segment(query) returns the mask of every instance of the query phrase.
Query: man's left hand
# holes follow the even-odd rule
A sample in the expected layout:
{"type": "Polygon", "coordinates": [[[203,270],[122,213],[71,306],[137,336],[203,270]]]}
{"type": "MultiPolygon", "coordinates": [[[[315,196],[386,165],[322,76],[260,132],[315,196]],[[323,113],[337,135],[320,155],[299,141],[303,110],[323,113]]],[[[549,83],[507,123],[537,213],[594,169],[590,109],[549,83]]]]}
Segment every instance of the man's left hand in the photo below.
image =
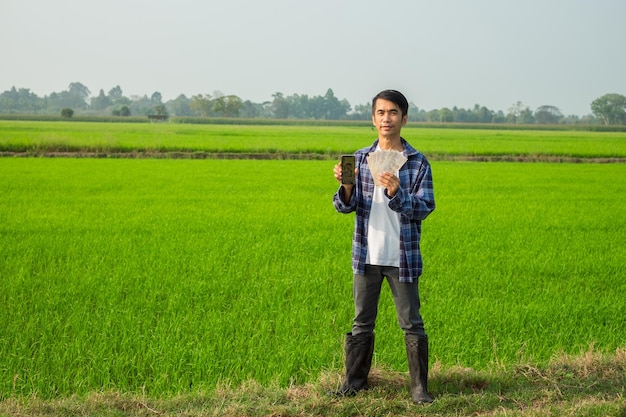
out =
{"type": "Polygon", "coordinates": [[[379,181],[386,189],[388,194],[391,198],[395,197],[400,184],[399,178],[393,174],[388,172],[382,172],[379,177],[379,181]]]}

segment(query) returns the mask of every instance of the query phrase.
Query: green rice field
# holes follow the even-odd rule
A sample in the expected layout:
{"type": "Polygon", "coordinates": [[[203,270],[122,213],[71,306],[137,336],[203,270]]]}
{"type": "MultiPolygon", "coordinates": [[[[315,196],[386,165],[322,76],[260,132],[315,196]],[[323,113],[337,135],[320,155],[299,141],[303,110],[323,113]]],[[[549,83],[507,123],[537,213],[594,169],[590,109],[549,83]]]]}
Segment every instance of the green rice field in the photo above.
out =
{"type": "MultiPolygon", "coordinates": [[[[46,398],[107,390],[165,396],[249,381],[286,386],[316,380],[323,371],[342,369],[342,337],[350,328],[352,316],[350,248],[354,216],[335,213],[330,199],[338,186],[332,176],[333,160],[275,160],[28,158],[0,158],[0,398],[34,394],[46,398]]],[[[556,354],[614,350],[626,344],[626,244],[626,164],[463,162],[436,160],[433,164],[437,209],[424,223],[422,246],[426,268],[420,282],[422,311],[431,342],[431,361],[445,368],[458,365],[480,369],[529,361],[545,363],[556,354]]],[[[477,153],[530,152],[533,133],[519,132],[490,148],[474,131],[434,131],[417,129],[404,134],[418,148],[454,153],[476,146],[477,153]]],[[[388,288],[381,297],[374,365],[406,372],[406,356],[388,288]]],[[[623,137],[573,132],[571,153],[564,132],[540,132],[560,155],[626,156],[623,137]]],[[[296,140],[290,149],[282,129],[273,146],[261,139],[255,151],[287,148],[291,152],[342,152],[371,143],[371,130],[337,145],[331,139],[347,132],[308,127],[294,136],[317,132],[323,139],[306,146],[296,140]]],[[[177,134],[165,137],[158,149],[222,150],[200,126],[190,126],[189,143],[177,134]]],[[[241,133],[233,133],[232,150],[243,152],[255,147],[251,127],[242,127],[241,133]]],[[[86,132],[90,125],[94,143],[101,143],[100,124],[84,124],[85,131],[74,139],[80,148],[93,139],[86,132]]],[[[139,150],[141,135],[123,137],[110,132],[111,142],[139,150]]],[[[1,146],[18,143],[2,122],[1,146]]],[[[152,129],[182,129],[186,126],[148,125],[152,129]]],[[[30,143],[43,143],[44,129],[30,143]]],[[[69,141],[58,129],[58,143],[69,141]]]]}
{"type": "MultiPolygon", "coordinates": [[[[152,152],[289,153],[336,154],[353,151],[372,142],[375,133],[370,126],[213,125],[96,123],[80,122],[36,122],[0,121],[0,152],[42,153],[51,152],[73,152],[77,151],[109,153],[152,152]]],[[[422,152],[430,156],[480,156],[501,155],[534,156],[540,155],[579,158],[624,158],[626,154],[626,132],[609,132],[530,130],[440,129],[423,127],[406,127],[403,131],[404,136],[412,140],[422,152]]]]}

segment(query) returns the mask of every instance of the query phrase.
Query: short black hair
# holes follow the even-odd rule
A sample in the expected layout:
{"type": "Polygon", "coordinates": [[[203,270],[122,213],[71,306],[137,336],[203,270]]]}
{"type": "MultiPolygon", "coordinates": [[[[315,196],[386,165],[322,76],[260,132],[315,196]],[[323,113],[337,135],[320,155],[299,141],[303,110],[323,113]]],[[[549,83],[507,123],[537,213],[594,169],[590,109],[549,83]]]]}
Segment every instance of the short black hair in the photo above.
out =
{"type": "Polygon", "coordinates": [[[388,100],[396,104],[401,110],[403,116],[408,114],[408,109],[409,105],[407,100],[403,94],[396,90],[383,90],[374,97],[372,101],[372,114],[374,114],[375,110],[376,103],[378,99],[388,100]]]}

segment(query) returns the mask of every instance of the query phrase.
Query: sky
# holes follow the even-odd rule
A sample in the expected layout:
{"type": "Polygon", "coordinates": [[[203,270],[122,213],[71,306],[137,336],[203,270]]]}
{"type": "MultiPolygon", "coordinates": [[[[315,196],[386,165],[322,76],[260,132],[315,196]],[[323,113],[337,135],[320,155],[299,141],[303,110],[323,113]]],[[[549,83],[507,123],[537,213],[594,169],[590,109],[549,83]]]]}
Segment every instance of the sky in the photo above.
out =
{"type": "Polygon", "coordinates": [[[402,91],[411,103],[426,111],[446,107],[473,108],[475,104],[506,112],[518,101],[533,111],[544,104],[558,107],[564,115],[588,115],[592,100],[610,92],[626,95],[626,0],[249,0],[115,0],[97,1],[75,0],[0,0],[0,91],[24,87],[41,97],[68,89],[70,82],[82,82],[95,95],[119,85],[125,96],[161,94],[165,101],[184,95],[219,93],[257,102],[271,101],[274,94],[319,96],[331,88],[337,98],[348,100],[352,106],[368,103],[379,90],[392,88],[402,91]]]}

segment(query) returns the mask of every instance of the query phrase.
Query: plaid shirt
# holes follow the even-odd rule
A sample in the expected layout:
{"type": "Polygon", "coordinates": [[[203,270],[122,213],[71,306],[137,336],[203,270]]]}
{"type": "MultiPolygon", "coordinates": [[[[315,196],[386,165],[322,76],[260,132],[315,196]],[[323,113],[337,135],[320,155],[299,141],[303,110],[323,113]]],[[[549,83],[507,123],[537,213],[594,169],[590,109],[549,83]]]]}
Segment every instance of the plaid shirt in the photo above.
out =
{"type": "MultiPolygon", "coordinates": [[[[421,223],[435,208],[431,167],[425,156],[411,146],[405,139],[401,138],[404,148],[403,155],[409,159],[399,170],[400,186],[395,197],[389,200],[389,207],[394,211],[400,213],[400,249],[399,278],[400,282],[412,282],[422,274],[422,258],[420,250],[421,223]]],[[[341,213],[348,213],[356,211],[355,225],[352,249],[352,266],[355,273],[364,274],[368,247],[367,238],[368,223],[375,185],[366,158],[369,153],[375,151],[378,144],[377,139],[372,146],[358,150],[355,154],[356,158],[356,167],[359,171],[353,193],[349,202],[345,204],[340,197],[341,187],[333,197],[333,203],[336,210],[341,213]]]]}

